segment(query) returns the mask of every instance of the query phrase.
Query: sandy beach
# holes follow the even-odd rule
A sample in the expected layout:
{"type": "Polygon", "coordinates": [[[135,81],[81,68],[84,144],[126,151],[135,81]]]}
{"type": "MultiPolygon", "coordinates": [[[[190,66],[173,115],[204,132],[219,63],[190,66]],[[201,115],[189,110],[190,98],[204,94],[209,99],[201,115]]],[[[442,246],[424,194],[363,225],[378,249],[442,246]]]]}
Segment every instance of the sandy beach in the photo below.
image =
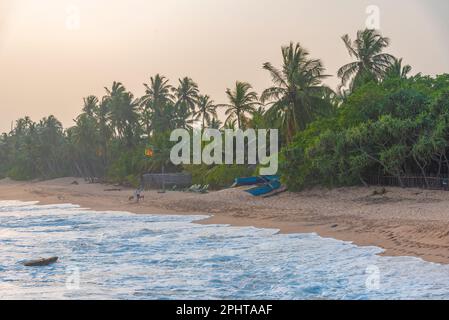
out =
{"type": "Polygon", "coordinates": [[[6,179],[0,181],[0,200],[38,201],[42,204],[72,203],[98,211],[124,211],[140,214],[204,214],[213,216],[200,223],[221,224],[228,224],[236,226],[250,226],[279,229],[282,233],[316,233],[324,237],[330,237],[355,243],[364,246],[377,246],[385,249],[385,255],[400,256],[417,256],[427,261],[449,264],[449,193],[442,191],[430,191],[414,189],[387,188],[386,194],[374,195],[376,188],[342,188],[333,190],[317,189],[296,193],[287,192],[276,197],[264,199],[255,198],[239,189],[231,189],[203,194],[197,194],[181,192],[169,192],[162,194],[155,191],[145,192],[145,200],[137,204],[127,200],[134,190],[109,185],[89,184],[82,179],[72,178],[64,178],[41,182],[17,182],[6,179]]]}

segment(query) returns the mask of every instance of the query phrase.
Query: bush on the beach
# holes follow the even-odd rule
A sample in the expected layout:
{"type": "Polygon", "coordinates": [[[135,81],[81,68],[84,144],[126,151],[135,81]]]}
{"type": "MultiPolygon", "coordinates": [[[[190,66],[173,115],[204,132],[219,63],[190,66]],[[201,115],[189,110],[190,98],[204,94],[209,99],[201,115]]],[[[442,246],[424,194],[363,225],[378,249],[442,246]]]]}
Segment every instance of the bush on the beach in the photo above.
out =
{"type": "Polygon", "coordinates": [[[135,185],[137,181],[135,180],[140,181],[139,174],[137,173],[144,171],[147,164],[147,160],[146,160],[142,151],[143,147],[138,147],[133,150],[123,153],[116,159],[110,164],[110,167],[107,173],[107,178],[110,182],[117,183],[124,183],[133,185],[133,186],[138,186],[139,182],[135,185]]]}
{"type": "Polygon", "coordinates": [[[24,169],[17,166],[16,166],[9,170],[7,174],[10,179],[18,181],[24,181],[31,180],[35,177],[34,176],[29,170],[22,170],[24,169]]]}
{"type": "Polygon", "coordinates": [[[400,178],[408,175],[421,176],[425,179],[430,176],[442,176],[444,167],[448,170],[449,162],[447,158],[449,147],[449,75],[444,75],[433,78],[418,75],[409,79],[388,79],[380,83],[369,83],[356,90],[342,105],[334,117],[315,121],[304,131],[297,134],[292,144],[284,148],[281,157],[281,170],[285,181],[293,191],[316,185],[339,186],[365,183],[364,178],[369,176],[388,175],[400,178]]]}
{"type": "Polygon", "coordinates": [[[192,174],[192,184],[210,185],[210,189],[217,189],[226,188],[231,186],[236,178],[241,177],[252,176],[255,172],[254,168],[249,167],[245,165],[218,165],[214,166],[200,165],[189,165],[185,166],[185,170],[191,174],[192,174]]]}

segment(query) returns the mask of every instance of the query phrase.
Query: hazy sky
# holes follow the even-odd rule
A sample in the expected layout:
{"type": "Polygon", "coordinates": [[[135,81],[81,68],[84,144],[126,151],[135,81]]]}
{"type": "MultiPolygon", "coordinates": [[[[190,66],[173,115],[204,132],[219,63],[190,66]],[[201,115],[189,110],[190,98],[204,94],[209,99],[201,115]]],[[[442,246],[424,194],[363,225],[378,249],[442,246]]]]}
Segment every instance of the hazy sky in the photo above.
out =
{"type": "MultiPolygon", "coordinates": [[[[0,131],[10,130],[11,121],[29,114],[35,121],[52,113],[68,127],[82,107],[82,97],[92,94],[103,96],[105,86],[110,86],[114,80],[120,81],[138,97],[143,93],[142,83],[149,81],[150,76],[160,72],[176,83],[178,78],[188,75],[198,82],[202,92],[211,95],[216,102],[225,102],[224,91],[238,80],[250,82],[259,92],[270,84],[270,77],[261,67],[264,62],[270,61],[276,65],[280,65],[280,47],[292,41],[299,42],[309,50],[313,57],[322,59],[329,73],[334,75],[339,67],[350,61],[340,37],[347,32],[353,37],[358,29],[364,28],[367,15],[365,11],[368,5],[377,5],[380,9],[381,31],[393,40],[389,51],[414,67],[413,71],[431,74],[449,72],[449,1],[443,0],[181,0],[0,0],[0,131]],[[79,10],[79,26],[76,18],[79,10]]],[[[338,79],[330,78],[328,83],[335,88],[338,79]]]]}

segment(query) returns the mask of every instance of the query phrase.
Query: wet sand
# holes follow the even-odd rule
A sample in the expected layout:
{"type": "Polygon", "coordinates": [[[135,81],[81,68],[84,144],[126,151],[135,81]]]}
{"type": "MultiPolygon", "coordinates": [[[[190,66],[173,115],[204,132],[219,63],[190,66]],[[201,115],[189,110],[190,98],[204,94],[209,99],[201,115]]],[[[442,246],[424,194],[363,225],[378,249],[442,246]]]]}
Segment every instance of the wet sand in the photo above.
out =
{"type": "Polygon", "coordinates": [[[197,194],[181,192],[169,192],[162,194],[155,191],[144,192],[145,198],[140,204],[127,200],[133,193],[132,189],[107,185],[86,183],[83,179],[71,178],[64,178],[41,182],[15,182],[8,179],[0,180],[0,200],[38,201],[42,204],[71,203],[99,211],[124,211],[139,214],[203,214],[213,216],[200,223],[221,224],[228,224],[236,226],[250,226],[279,229],[282,233],[316,233],[322,236],[353,242],[359,245],[377,246],[385,249],[385,255],[402,256],[416,256],[428,261],[449,264],[449,192],[412,189],[387,188],[387,193],[382,195],[374,195],[375,188],[343,188],[331,190],[317,189],[296,193],[287,192],[273,198],[261,199],[253,197],[239,189],[231,189],[205,194],[197,194]],[[79,184],[72,184],[75,180],[79,184]]]}

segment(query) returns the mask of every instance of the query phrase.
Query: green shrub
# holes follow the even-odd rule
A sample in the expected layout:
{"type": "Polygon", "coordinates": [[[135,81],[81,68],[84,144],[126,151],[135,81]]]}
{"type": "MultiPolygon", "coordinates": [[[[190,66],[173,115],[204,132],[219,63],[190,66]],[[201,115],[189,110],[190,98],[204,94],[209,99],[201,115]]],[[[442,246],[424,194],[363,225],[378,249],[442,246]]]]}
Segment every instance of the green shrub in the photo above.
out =
{"type": "Polygon", "coordinates": [[[118,158],[110,164],[107,174],[107,180],[116,183],[123,183],[130,184],[133,186],[138,186],[140,182],[140,175],[145,172],[147,167],[150,160],[145,157],[143,147],[136,147],[135,149],[126,152],[122,152],[118,158]]]}
{"type": "Polygon", "coordinates": [[[12,179],[14,180],[21,181],[32,180],[34,177],[31,171],[24,168],[18,167],[19,166],[15,166],[8,172],[7,176],[12,179]]]}
{"type": "Polygon", "coordinates": [[[315,121],[305,130],[297,134],[292,143],[281,150],[280,167],[283,179],[291,190],[300,190],[318,185],[333,187],[366,183],[365,179],[370,176],[387,175],[397,177],[399,181],[404,176],[442,176],[449,147],[449,80],[444,77],[438,77],[434,79],[417,77],[406,80],[385,81],[384,83],[370,83],[358,89],[342,105],[335,116],[315,121]],[[439,93],[437,95],[434,88],[438,88],[439,93]]]}
{"type": "Polygon", "coordinates": [[[210,185],[210,189],[221,189],[226,188],[231,186],[236,178],[241,177],[251,176],[255,173],[255,169],[251,168],[246,165],[218,165],[214,166],[200,165],[189,165],[184,167],[186,171],[192,174],[192,184],[210,185]]]}

